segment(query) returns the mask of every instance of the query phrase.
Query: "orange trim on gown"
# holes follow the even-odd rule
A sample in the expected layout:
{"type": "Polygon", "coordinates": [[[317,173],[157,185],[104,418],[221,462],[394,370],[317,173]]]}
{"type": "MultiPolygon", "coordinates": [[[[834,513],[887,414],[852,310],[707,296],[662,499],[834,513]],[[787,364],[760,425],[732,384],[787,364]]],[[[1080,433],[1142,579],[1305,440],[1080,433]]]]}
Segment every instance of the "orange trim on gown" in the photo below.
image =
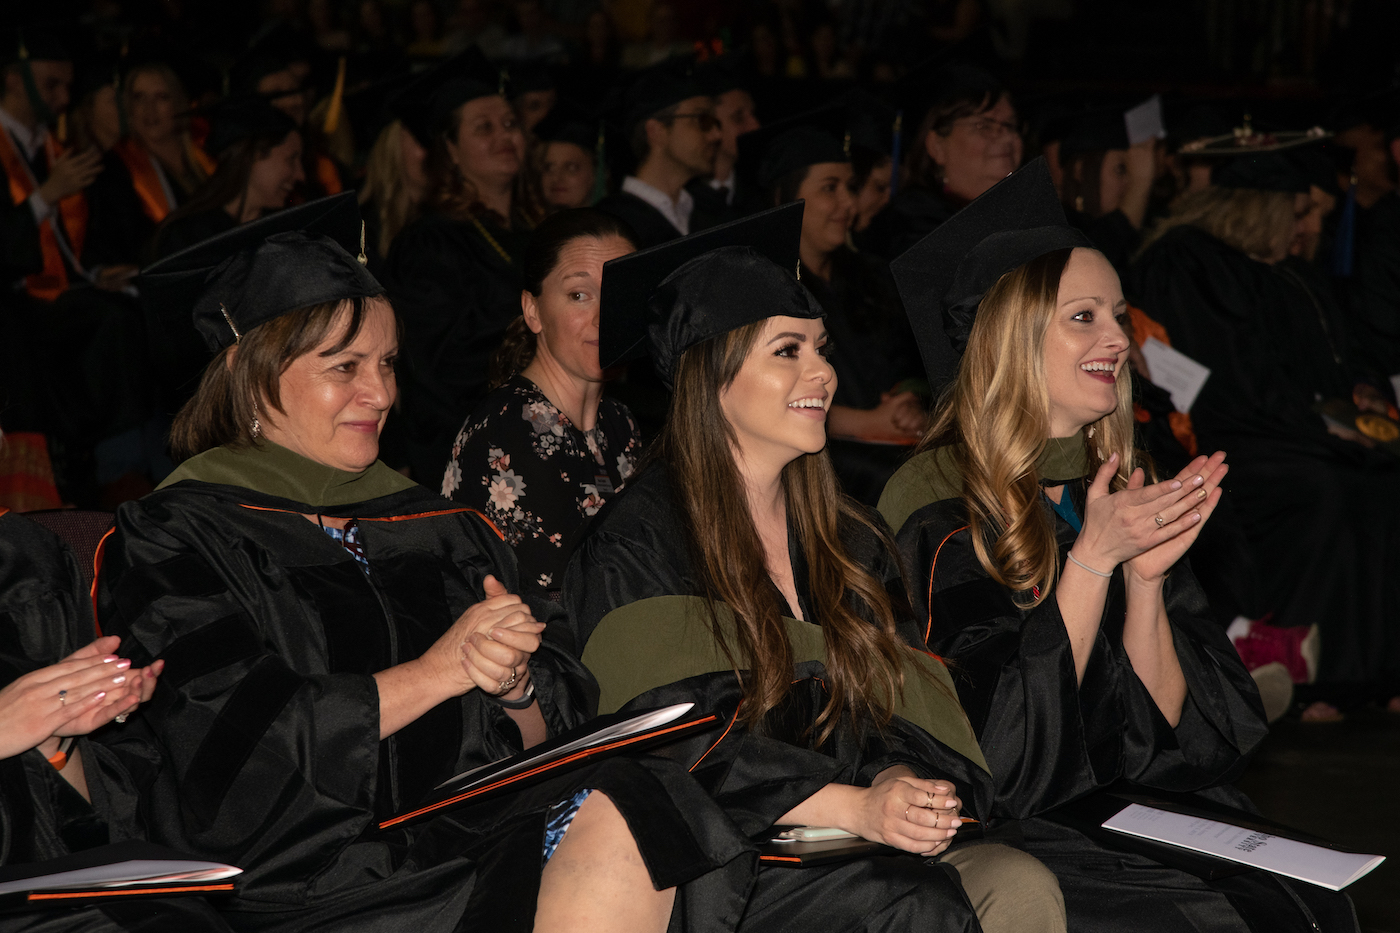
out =
{"type": "MultiPolygon", "coordinates": [[[[53,213],[38,226],[44,271],[25,277],[25,289],[32,297],[52,302],[69,287],[67,269],[53,224],[55,215],[59,216],[75,257],[81,256],[88,218],[88,207],[84,193],[78,192],[60,201],[53,213]]],[[[19,152],[13,139],[8,132],[0,131],[0,163],[8,176],[11,199],[14,206],[22,205],[35,191],[30,168],[19,152]]],[[[45,149],[47,164],[51,166],[62,152],[51,133],[46,136],[45,149]]]]}

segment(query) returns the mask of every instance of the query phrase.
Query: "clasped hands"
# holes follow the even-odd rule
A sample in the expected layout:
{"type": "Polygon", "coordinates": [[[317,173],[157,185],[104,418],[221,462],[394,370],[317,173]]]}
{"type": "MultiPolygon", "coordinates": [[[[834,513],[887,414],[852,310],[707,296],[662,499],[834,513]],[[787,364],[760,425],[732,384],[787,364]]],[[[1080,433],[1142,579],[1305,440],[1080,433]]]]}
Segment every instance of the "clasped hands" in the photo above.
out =
{"type": "Polygon", "coordinates": [[[453,695],[461,695],[475,688],[508,699],[520,698],[528,684],[528,659],[539,647],[545,624],[535,620],[530,609],[519,595],[509,593],[495,577],[487,575],[483,583],[485,598],[467,609],[424,657],[433,663],[439,675],[454,685],[453,695]]]}
{"type": "Polygon", "coordinates": [[[907,768],[897,767],[882,772],[868,788],[852,788],[860,794],[853,827],[842,827],[865,838],[926,857],[938,855],[947,848],[962,823],[959,813],[962,803],[955,795],[955,786],[951,781],[922,779],[914,776],[907,768]]]}
{"type": "Polygon", "coordinates": [[[1213,512],[1222,494],[1220,484],[1228,471],[1223,451],[1209,457],[1199,456],[1172,479],[1146,486],[1143,469],[1134,470],[1125,489],[1110,493],[1110,484],[1118,465],[1117,453],[1100,467],[1086,493],[1086,511],[1081,532],[1072,549],[1074,557],[1088,567],[1106,573],[1123,563],[1128,582],[1156,583],[1186,553],[1213,512]]]}
{"type": "Polygon", "coordinates": [[[51,755],[61,738],[88,734],[149,700],[165,661],[157,661],[143,669],[131,669],[130,662],[113,654],[122,641],[116,636],[105,636],[81,648],[59,662],[25,674],[0,690],[0,720],[5,726],[0,732],[0,760],[36,747],[51,755]]]}

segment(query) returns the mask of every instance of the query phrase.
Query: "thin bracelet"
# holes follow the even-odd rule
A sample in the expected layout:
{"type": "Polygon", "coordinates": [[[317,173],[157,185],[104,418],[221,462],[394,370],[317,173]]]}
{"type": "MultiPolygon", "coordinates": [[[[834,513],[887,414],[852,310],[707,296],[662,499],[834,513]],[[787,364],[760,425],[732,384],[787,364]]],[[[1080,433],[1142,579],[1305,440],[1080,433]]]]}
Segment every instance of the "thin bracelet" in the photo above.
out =
{"type": "Polygon", "coordinates": [[[525,692],[521,699],[513,701],[507,700],[500,696],[492,695],[488,694],[496,703],[504,708],[512,710],[522,710],[527,708],[535,702],[534,697],[534,685],[532,679],[527,685],[525,692]]]}
{"type": "Polygon", "coordinates": [[[1076,558],[1071,551],[1067,551],[1066,555],[1068,559],[1083,569],[1097,576],[1108,579],[1112,577],[1112,572],[1103,572],[1093,569],[1076,558]]]}

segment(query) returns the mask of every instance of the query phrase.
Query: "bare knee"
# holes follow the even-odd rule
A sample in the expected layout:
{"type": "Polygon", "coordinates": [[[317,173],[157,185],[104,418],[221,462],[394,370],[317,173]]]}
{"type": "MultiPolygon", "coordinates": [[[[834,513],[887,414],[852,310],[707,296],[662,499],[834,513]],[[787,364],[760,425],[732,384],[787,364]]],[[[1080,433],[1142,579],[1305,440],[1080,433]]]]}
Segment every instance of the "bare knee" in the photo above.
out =
{"type": "Polygon", "coordinates": [[[1016,933],[1034,931],[1061,933],[1066,929],[1064,901],[1056,876],[1036,858],[1019,850],[999,844],[983,844],[960,848],[945,855],[941,860],[954,867],[986,933],[1016,933]]]}

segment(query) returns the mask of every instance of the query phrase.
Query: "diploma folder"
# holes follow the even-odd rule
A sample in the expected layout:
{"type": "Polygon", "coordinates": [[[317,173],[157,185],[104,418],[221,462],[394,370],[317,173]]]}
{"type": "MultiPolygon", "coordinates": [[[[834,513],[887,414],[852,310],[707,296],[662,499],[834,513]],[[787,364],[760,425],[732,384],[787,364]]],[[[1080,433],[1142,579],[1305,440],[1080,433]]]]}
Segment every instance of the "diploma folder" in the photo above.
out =
{"type": "Polygon", "coordinates": [[[667,743],[687,735],[713,727],[721,721],[717,715],[709,714],[688,719],[684,718],[695,707],[692,702],[638,712],[618,713],[598,717],[514,756],[457,775],[441,784],[418,807],[379,823],[382,830],[430,818],[441,810],[508,791],[567,772],[570,768],[616,754],[633,752],[667,743]]]}
{"type": "Polygon", "coordinates": [[[782,839],[784,831],[800,828],[784,824],[775,826],[771,829],[771,838],[759,847],[759,860],[762,865],[791,868],[805,868],[838,863],[860,858],[882,855],[898,855],[907,854],[898,849],[850,834],[844,834],[839,837],[812,841],[782,839]]]}
{"type": "Polygon", "coordinates": [[[71,855],[40,862],[10,865],[0,868],[0,911],[90,906],[138,898],[229,894],[236,888],[231,878],[243,870],[227,864],[204,861],[147,842],[129,841],[87,849],[71,855]]]}

